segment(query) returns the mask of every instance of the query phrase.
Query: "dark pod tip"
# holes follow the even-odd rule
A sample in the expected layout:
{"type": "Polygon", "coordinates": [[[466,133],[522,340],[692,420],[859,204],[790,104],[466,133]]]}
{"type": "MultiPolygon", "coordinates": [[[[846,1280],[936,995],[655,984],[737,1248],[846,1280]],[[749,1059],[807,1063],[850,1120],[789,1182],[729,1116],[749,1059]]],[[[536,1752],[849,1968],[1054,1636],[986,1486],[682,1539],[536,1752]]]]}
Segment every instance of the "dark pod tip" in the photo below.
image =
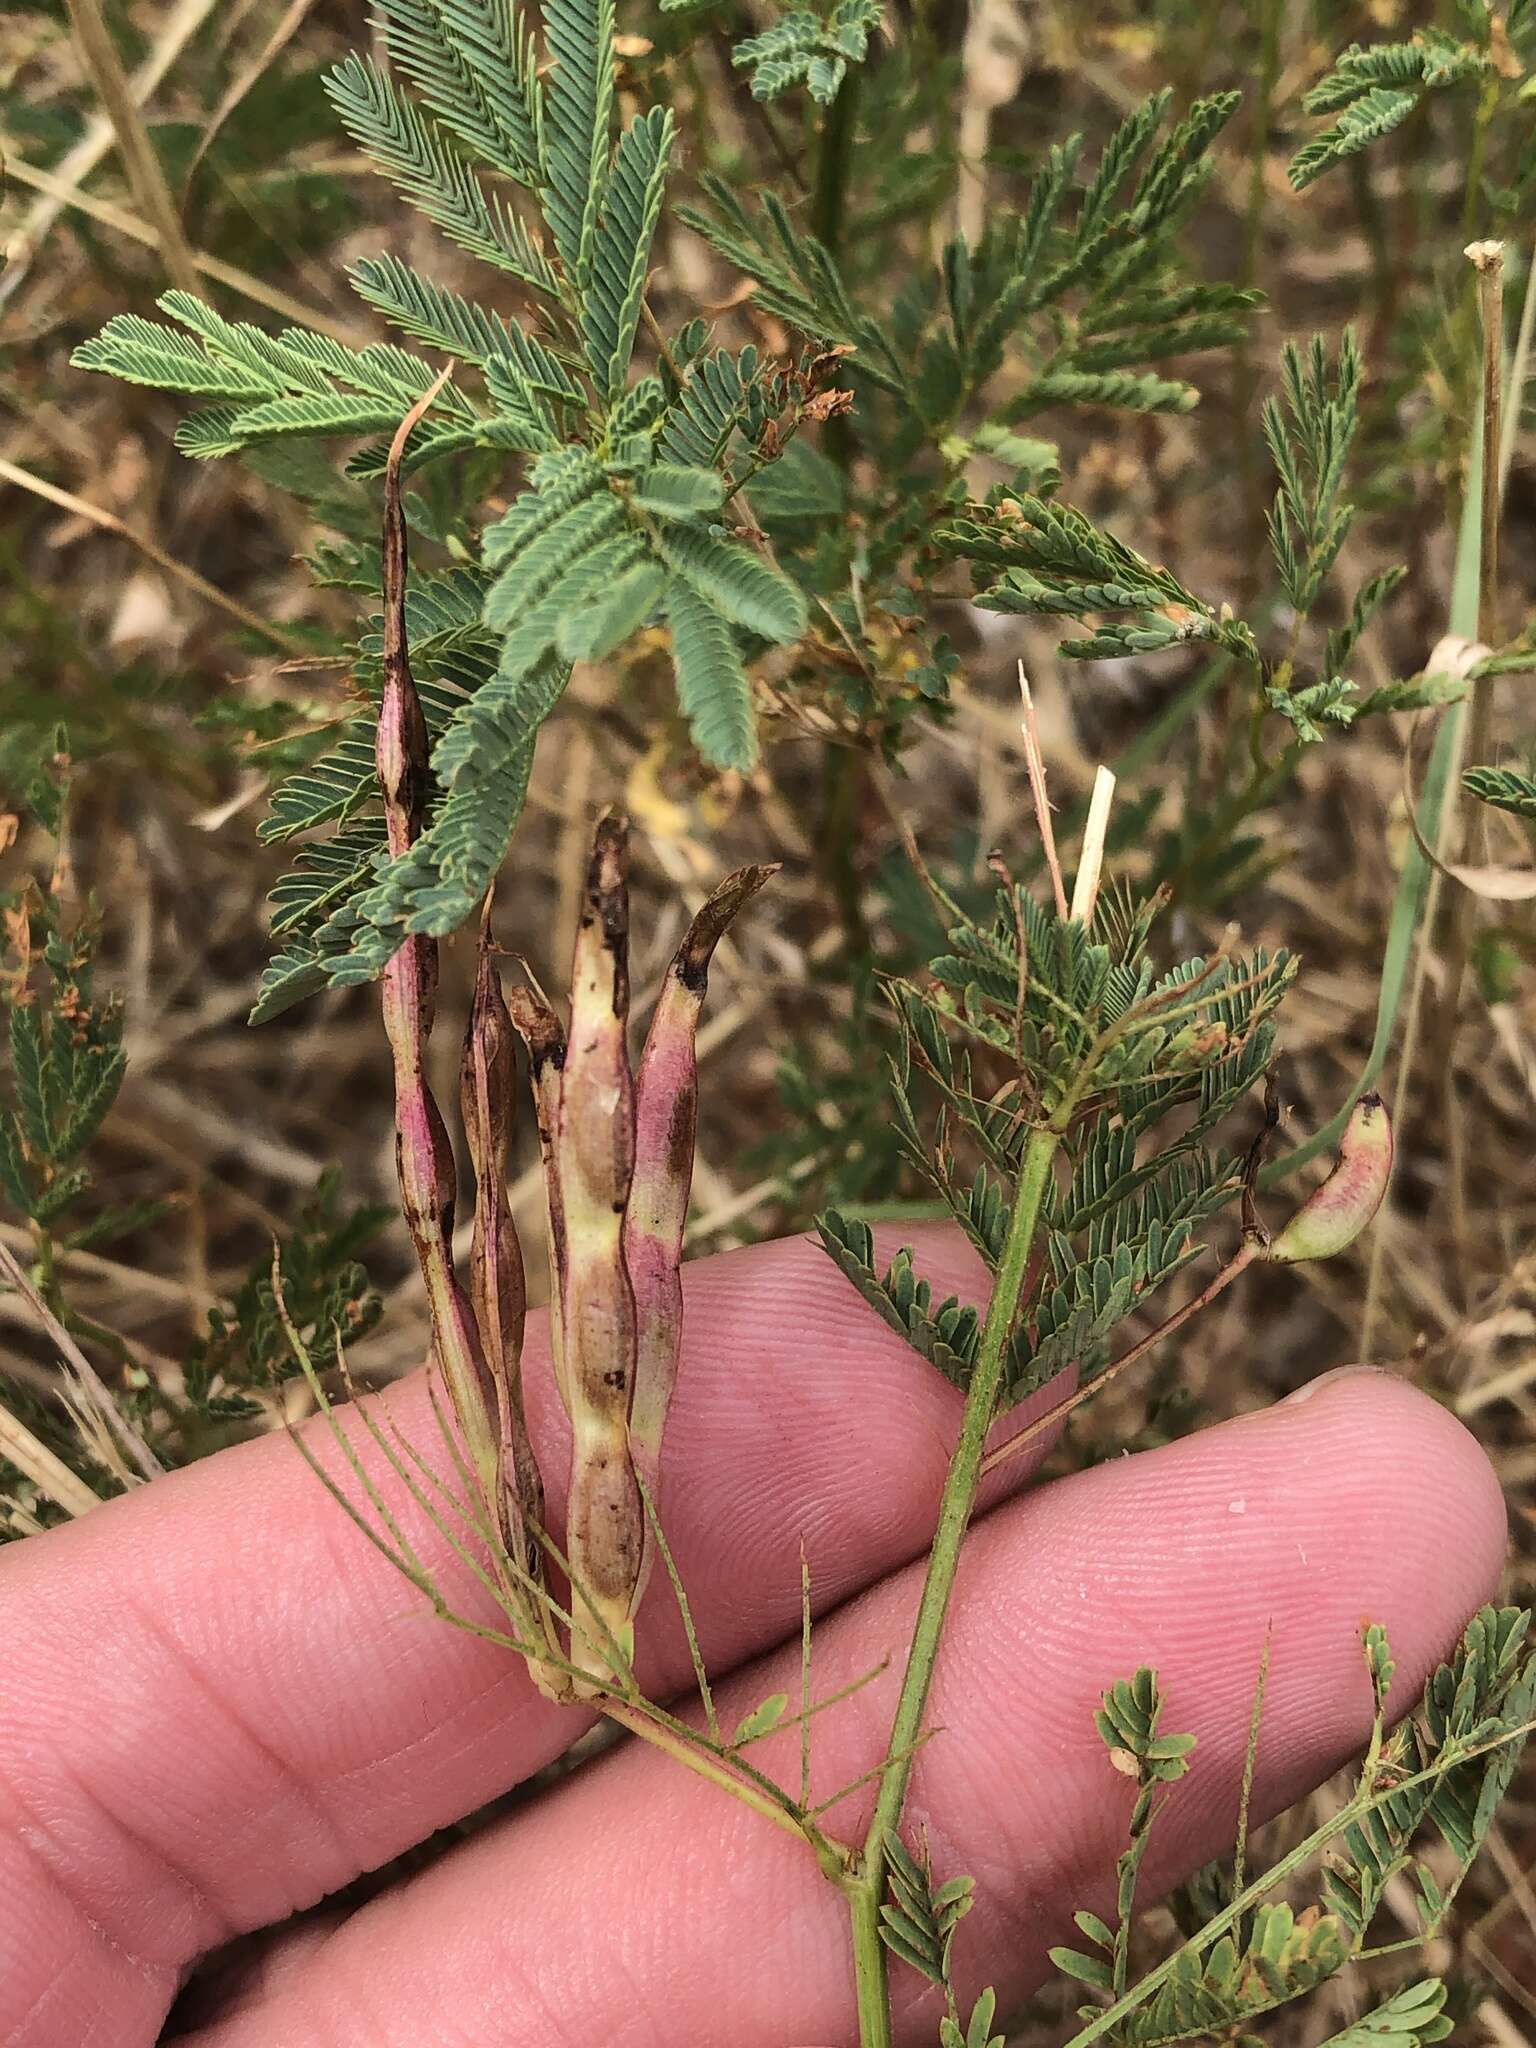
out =
{"type": "Polygon", "coordinates": [[[586,903],[582,920],[583,934],[596,926],[601,935],[601,944],[612,960],[613,995],[612,1006],[615,1017],[627,1016],[629,996],[628,965],[629,915],[628,880],[629,824],[624,814],[609,809],[597,820],[587,874],[586,903]]]}
{"type": "Polygon", "coordinates": [[[724,878],[693,919],[674,958],[673,969],[680,983],[691,992],[702,996],[706,988],[710,961],[720,940],[746,903],[781,869],[779,862],[746,866],[724,878]]]}
{"type": "Polygon", "coordinates": [[[566,1047],[565,1033],[553,1009],[540,995],[526,985],[514,986],[507,994],[506,1001],[512,1024],[524,1042],[535,1078],[552,1064],[557,1070],[563,1067],[566,1047]]]}

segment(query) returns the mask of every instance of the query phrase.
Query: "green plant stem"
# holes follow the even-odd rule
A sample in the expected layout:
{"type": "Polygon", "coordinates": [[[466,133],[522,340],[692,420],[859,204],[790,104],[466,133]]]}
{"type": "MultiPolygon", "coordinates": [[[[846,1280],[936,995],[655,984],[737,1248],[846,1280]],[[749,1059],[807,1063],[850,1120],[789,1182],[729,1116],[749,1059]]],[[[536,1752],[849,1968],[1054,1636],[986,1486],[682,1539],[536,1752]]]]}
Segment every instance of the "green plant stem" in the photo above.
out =
{"type": "MultiPolygon", "coordinates": [[[[1266,1167],[1260,1177],[1261,1189],[1271,1187],[1317,1156],[1335,1146],[1358,1099],[1376,1085],[1391,1050],[1420,930],[1431,930],[1439,900],[1441,877],[1414,839],[1407,849],[1393,902],[1384,949],[1374,1035],[1364,1066],[1336,1114],[1307,1140],[1266,1167]]],[[[1440,721],[1415,810],[1419,837],[1431,848],[1440,848],[1465,747],[1466,704],[1451,704],[1440,721]]],[[[1467,494],[1461,511],[1448,626],[1450,632],[1469,640],[1476,638],[1481,546],[1481,424],[1479,420],[1469,467],[1467,494]]],[[[1423,954],[1414,983],[1422,985],[1423,954]]],[[[1417,1001],[1409,995],[1409,1015],[1416,1013],[1417,1001]]]]}
{"type": "Polygon", "coordinates": [[[35,1274],[38,1291],[51,1310],[60,1315],[62,1304],[57,1276],[54,1238],[47,1226],[33,1219],[31,1225],[35,1256],[35,1274]]]}
{"type": "MultiPolygon", "coordinates": [[[[1503,358],[1503,249],[1496,244],[1484,244],[1476,261],[1481,322],[1482,362],[1481,448],[1489,452],[1481,464],[1479,578],[1475,637],[1487,646],[1499,645],[1498,618],[1499,551],[1503,477],[1495,452],[1502,448],[1503,358]]],[[[1464,888],[1452,894],[1442,955],[1444,973],[1431,1050],[1434,1071],[1448,1075],[1464,976],[1470,949],[1475,898],[1464,888]]],[[[1469,684],[1464,754],[1475,766],[1487,762],[1492,750],[1493,678],[1481,678],[1469,684]]],[[[1486,807],[1474,802],[1464,808],[1460,858],[1468,866],[1479,866],[1487,859],[1486,807]]]]}
{"type": "Polygon", "coordinates": [[[844,206],[850,169],[861,74],[857,66],[850,65],[827,112],[820,137],[813,202],[813,230],[828,249],[834,252],[841,238],[844,206]]]}
{"type": "MultiPolygon", "coordinates": [[[[1267,199],[1266,173],[1280,55],[1281,0],[1261,0],[1258,93],[1251,110],[1252,129],[1249,152],[1249,179],[1244,229],[1241,283],[1251,287],[1259,267],[1267,199]]],[[[1235,351],[1234,395],[1247,550],[1245,574],[1249,592],[1257,591],[1265,538],[1265,502],[1258,456],[1260,437],[1250,429],[1259,383],[1253,359],[1251,335],[1246,327],[1235,351]]]]}
{"type": "MultiPolygon", "coordinates": [[[[660,1716],[657,1710],[646,1711],[612,1694],[598,1694],[592,1702],[601,1714],[669,1756],[706,1781],[729,1793],[752,1811],[803,1840],[808,1838],[808,1829],[788,1802],[781,1803],[707,1753],[693,1732],[660,1716]]],[[[818,1832],[811,1844],[820,1854],[832,1848],[818,1832]]]]}
{"type": "MultiPolygon", "coordinates": [[[[834,899],[849,951],[860,956],[869,951],[869,935],[860,904],[855,846],[866,773],[862,753],[831,742],[823,750],[823,794],[818,853],[823,877],[834,899]]],[[[835,256],[843,236],[859,91],[860,68],[850,65],[826,115],[820,138],[812,203],[812,231],[835,256]]],[[[854,442],[847,417],[839,414],[826,422],[825,442],[828,455],[846,475],[854,458],[854,442]]]]}
{"type": "Polygon", "coordinates": [[[861,2048],[890,2048],[891,2032],[886,1952],[881,1933],[881,1889],[862,1880],[849,1888],[851,1934],[861,2048]]]}
{"type": "Polygon", "coordinates": [[[921,1597],[887,1749],[887,1762],[856,1878],[849,1885],[861,2048],[888,2048],[891,2038],[885,1949],[879,1934],[886,1842],[899,1825],[965,1535],[974,1506],[987,1435],[994,1418],[1007,1350],[1019,1306],[1061,1132],[1052,1124],[1033,1131],[1023,1157],[1011,1218],[967,1395],[959,1437],[947,1473],[921,1597]]]}
{"type": "Polygon", "coordinates": [[[1089,2048],[1138,2008],[1170,1976],[1185,1950],[1202,1952],[1227,1932],[1268,1893],[1306,1863],[1327,1842],[1358,1821],[1373,1803],[1370,1786],[1364,1783],[1342,1809],[1250,1885],[1194,1937],[1148,1973],[1065,2044],[1065,2048],[1089,2048]]]}
{"type": "Polygon", "coordinates": [[[1497,113],[1502,89],[1497,81],[1490,81],[1481,94],[1474,120],[1472,140],[1465,174],[1461,230],[1463,240],[1470,240],[1475,231],[1490,130],[1497,113]]]}
{"type": "MultiPolygon", "coordinates": [[[[1487,858],[1486,811],[1482,804],[1460,802],[1461,771],[1467,759],[1484,762],[1491,751],[1492,677],[1471,680],[1435,847],[1436,859],[1404,1031],[1393,1117],[1402,1118],[1412,1082],[1421,1028],[1425,1037],[1425,1065],[1443,1093],[1448,1211],[1464,1287],[1473,1267],[1475,1254],[1467,1231],[1464,1163],[1456,1136],[1459,1127],[1455,1095],[1455,1044],[1464,980],[1472,943],[1476,899],[1468,888],[1451,888],[1439,948],[1442,976],[1439,997],[1428,1017],[1425,996],[1428,949],[1435,932],[1435,913],[1446,878],[1439,864],[1451,855],[1459,834],[1461,862],[1473,868],[1487,858]]],[[[1482,408],[1479,427],[1479,550],[1476,613],[1471,636],[1486,645],[1497,643],[1496,615],[1503,477],[1499,456],[1503,442],[1503,247],[1498,242],[1475,245],[1467,251],[1477,270],[1482,350],[1482,408]]],[[[1378,1232],[1373,1240],[1360,1339],[1362,1359],[1371,1359],[1385,1280],[1386,1233],[1378,1232]]]]}
{"type": "MultiPolygon", "coordinates": [[[[861,73],[859,66],[850,65],[828,111],[820,135],[811,216],[813,233],[835,257],[845,234],[848,189],[856,130],[861,73]]],[[[827,422],[826,439],[828,452],[842,470],[847,471],[854,451],[851,429],[846,415],[838,415],[827,422]]]]}

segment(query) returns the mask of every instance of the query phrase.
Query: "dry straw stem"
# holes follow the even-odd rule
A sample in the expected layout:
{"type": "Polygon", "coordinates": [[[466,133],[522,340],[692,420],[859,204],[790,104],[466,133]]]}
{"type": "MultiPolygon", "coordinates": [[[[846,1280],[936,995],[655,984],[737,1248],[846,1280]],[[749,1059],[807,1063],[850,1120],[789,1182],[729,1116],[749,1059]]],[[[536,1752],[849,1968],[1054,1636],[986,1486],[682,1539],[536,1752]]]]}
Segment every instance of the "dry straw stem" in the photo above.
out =
{"type": "Polygon", "coordinates": [[[1108,767],[1102,764],[1097,767],[1083,839],[1080,862],[1075,879],[1070,915],[1073,920],[1091,925],[1096,907],[1104,856],[1109,817],[1117,779],[1108,767]]]}
{"type": "MultiPolygon", "coordinates": [[[[0,307],[9,301],[28,274],[32,259],[60,214],[114,146],[115,132],[112,122],[103,115],[93,115],[80,138],[60,160],[51,176],[56,189],[43,193],[26,214],[9,246],[7,267],[0,279],[0,307]]],[[[128,89],[135,107],[144,106],[219,4],[219,0],[181,0],[164,23],[150,52],[128,80],[128,89]]],[[[8,152],[7,172],[14,175],[17,167],[8,152]]]]}
{"type": "MultiPolygon", "coordinates": [[[[328,335],[348,346],[365,347],[371,338],[368,334],[302,301],[233,264],[200,249],[190,251],[194,267],[205,278],[286,319],[328,335]]],[[[6,177],[62,204],[146,247],[159,251],[161,239],[154,228],[127,209],[79,190],[57,174],[21,160],[7,140],[0,138],[6,177]]]]}
{"type": "Polygon", "coordinates": [[[157,1476],[163,1468],[138,1430],[127,1420],[114,1397],[8,1247],[0,1239],[0,1273],[27,1302],[39,1324],[61,1354],[71,1388],[86,1415],[103,1427],[107,1444],[126,1453],[135,1471],[122,1464],[118,1467],[126,1485],[157,1476]]]}
{"type": "Polygon", "coordinates": [[[78,1517],[101,1503],[100,1497],[18,1418],[6,1406],[0,1405],[0,1455],[17,1469],[47,1498],[72,1517],[78,1517]]]}
{"type": "Polygon", "coordinates": [[[1065,921],[1069,915],[1068,903],[1055,841],[1045,775],[1044,761],[1031,689],[1021,659],[1018,665],[1018,679],[1024,714],[1021,727],[1032,798],[1048,871],[1051,879],[1057,916],[1065,921]]]}
{"type": "Polygon", "coordinates": [[[196,292],[196,271],[177,208],[98,0],[68,0],[70,19],[86,71],[115,132],[120,155],[140,209],[155,228],[168,275],[183,291],[196,292]]]}

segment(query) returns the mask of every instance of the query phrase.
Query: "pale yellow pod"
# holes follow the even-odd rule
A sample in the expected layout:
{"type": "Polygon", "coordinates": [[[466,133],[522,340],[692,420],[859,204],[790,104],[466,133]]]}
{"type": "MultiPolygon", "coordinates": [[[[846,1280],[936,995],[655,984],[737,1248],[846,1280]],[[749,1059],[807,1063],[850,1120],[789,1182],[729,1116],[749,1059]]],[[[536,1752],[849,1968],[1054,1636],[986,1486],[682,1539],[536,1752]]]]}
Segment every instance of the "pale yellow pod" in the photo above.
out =
{"type": "Polygon", "coordinates": [[[629,1423],[636,1362],[636,1307],[624,1257],[623,1232],[635,1157],[635,1099],[626,1038],[629,1005],[627,825],[611,812],[596,826],[573,962],[570,1027],[561,1081],[556,1145],[565,1255],[561,1310],[564,1379],[573,1437],[567,1545],[575,1623],[570,1661],[605,1684],[627,1675],[633,1647],[632,1609],[644,1555],[645,1513],[630,1454],[629,1423]]]}

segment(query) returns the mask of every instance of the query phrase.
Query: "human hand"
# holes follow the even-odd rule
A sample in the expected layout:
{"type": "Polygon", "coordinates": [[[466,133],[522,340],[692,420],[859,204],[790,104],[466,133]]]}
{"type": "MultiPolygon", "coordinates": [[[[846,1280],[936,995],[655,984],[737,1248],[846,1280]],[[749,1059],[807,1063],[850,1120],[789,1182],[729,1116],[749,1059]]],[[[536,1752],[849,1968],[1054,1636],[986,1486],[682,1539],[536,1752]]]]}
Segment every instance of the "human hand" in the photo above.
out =
{"type": "MultiPolygon", "coordinates": [[[[507,1651],[439,1625],[277,1435],[225,1453],[0,1556],[6,1683],[0,1699],[0,2041],[7,2048],[149,2048],[194,1960],[238,1934],[276,1925],[480,1806],[562,1753],[590,1717],[543,1700],[507,1651]]],[[[1275,1409],[1011,1499],[1026,1461],[999,1470],[963,1562],[908,1810],[941,1875],[974,1874],[979,1892],[955,1949],[962,1991],[993,1981],[1003,2007],[1037,1981],[1075,1906],[1106,1906],[1132,1792],[1108,1768],[1092,1719],[1102,1688],[1146,1662],[1162,1676],[1169,1725],[1200,1740],[1148,1855],[1146,1897],[1230,1846],[1253,1687],[1267,1629],[1273,1649],[1253,1805],[1261,1817],[1292,1803],[1361,1745],[1370,1719],[1357,1633],[1363,1616],[1389,1629],[1401,1710],[1497,1579],[1505,1525],[1495,1477],[1473,1439],[1437,1405],[1391,1377],[1362,1373],[1320,1381],[1275,1409]]],[[[183,2012],[195,2048],[516,2048],[602,2041],[606,2048],[768,2048],[852,2038],[844,1908],[805,1848],[671,1762],[632,1743],[488,1827],[346,1918],[324,1912],[284,1928],[183,2012]]],[[[684,1360],[668,1436],[664,1514],[728,1725],[769,1692],[799,1689],[800,1544],[811,1566],[818,1696],[890,1657],[885,1674],[813,1723],[816,1796],[827,1796],[878,1762],[960,1401],[864,1308],[816,1246],[799,1239],[714,1258],[687,1270],[684,1360]]],[[[640,1622],[641,1677],[654,1695],[687,1686],[689,1660],[661,1573],[640,1622]]],[[[539,1318],[528,1345],[529,1417],[551,1476],[563,1457],[539,1318]]],[[[981,1266],[948,1231],[907,1231],[938,1291],[978,1289],[981,1266]]],[[[461,1608],[494,1617],[442,1543],[402,1502],[401,1514],[461,1608]]],[[[402,1430],[430,1453],[435,1430],[420,1374],[385,1397],[402,1430]]],[[[932,1992],[898,1969],[901,2038],[933,2040],[932,1992]]],[[[797,1777],[797,1729],[753,1752],[776,1776],[797,1777]]],[[[868,1787],[827,1814],[827,1827],[855,1838],[868,1787]]]]}

